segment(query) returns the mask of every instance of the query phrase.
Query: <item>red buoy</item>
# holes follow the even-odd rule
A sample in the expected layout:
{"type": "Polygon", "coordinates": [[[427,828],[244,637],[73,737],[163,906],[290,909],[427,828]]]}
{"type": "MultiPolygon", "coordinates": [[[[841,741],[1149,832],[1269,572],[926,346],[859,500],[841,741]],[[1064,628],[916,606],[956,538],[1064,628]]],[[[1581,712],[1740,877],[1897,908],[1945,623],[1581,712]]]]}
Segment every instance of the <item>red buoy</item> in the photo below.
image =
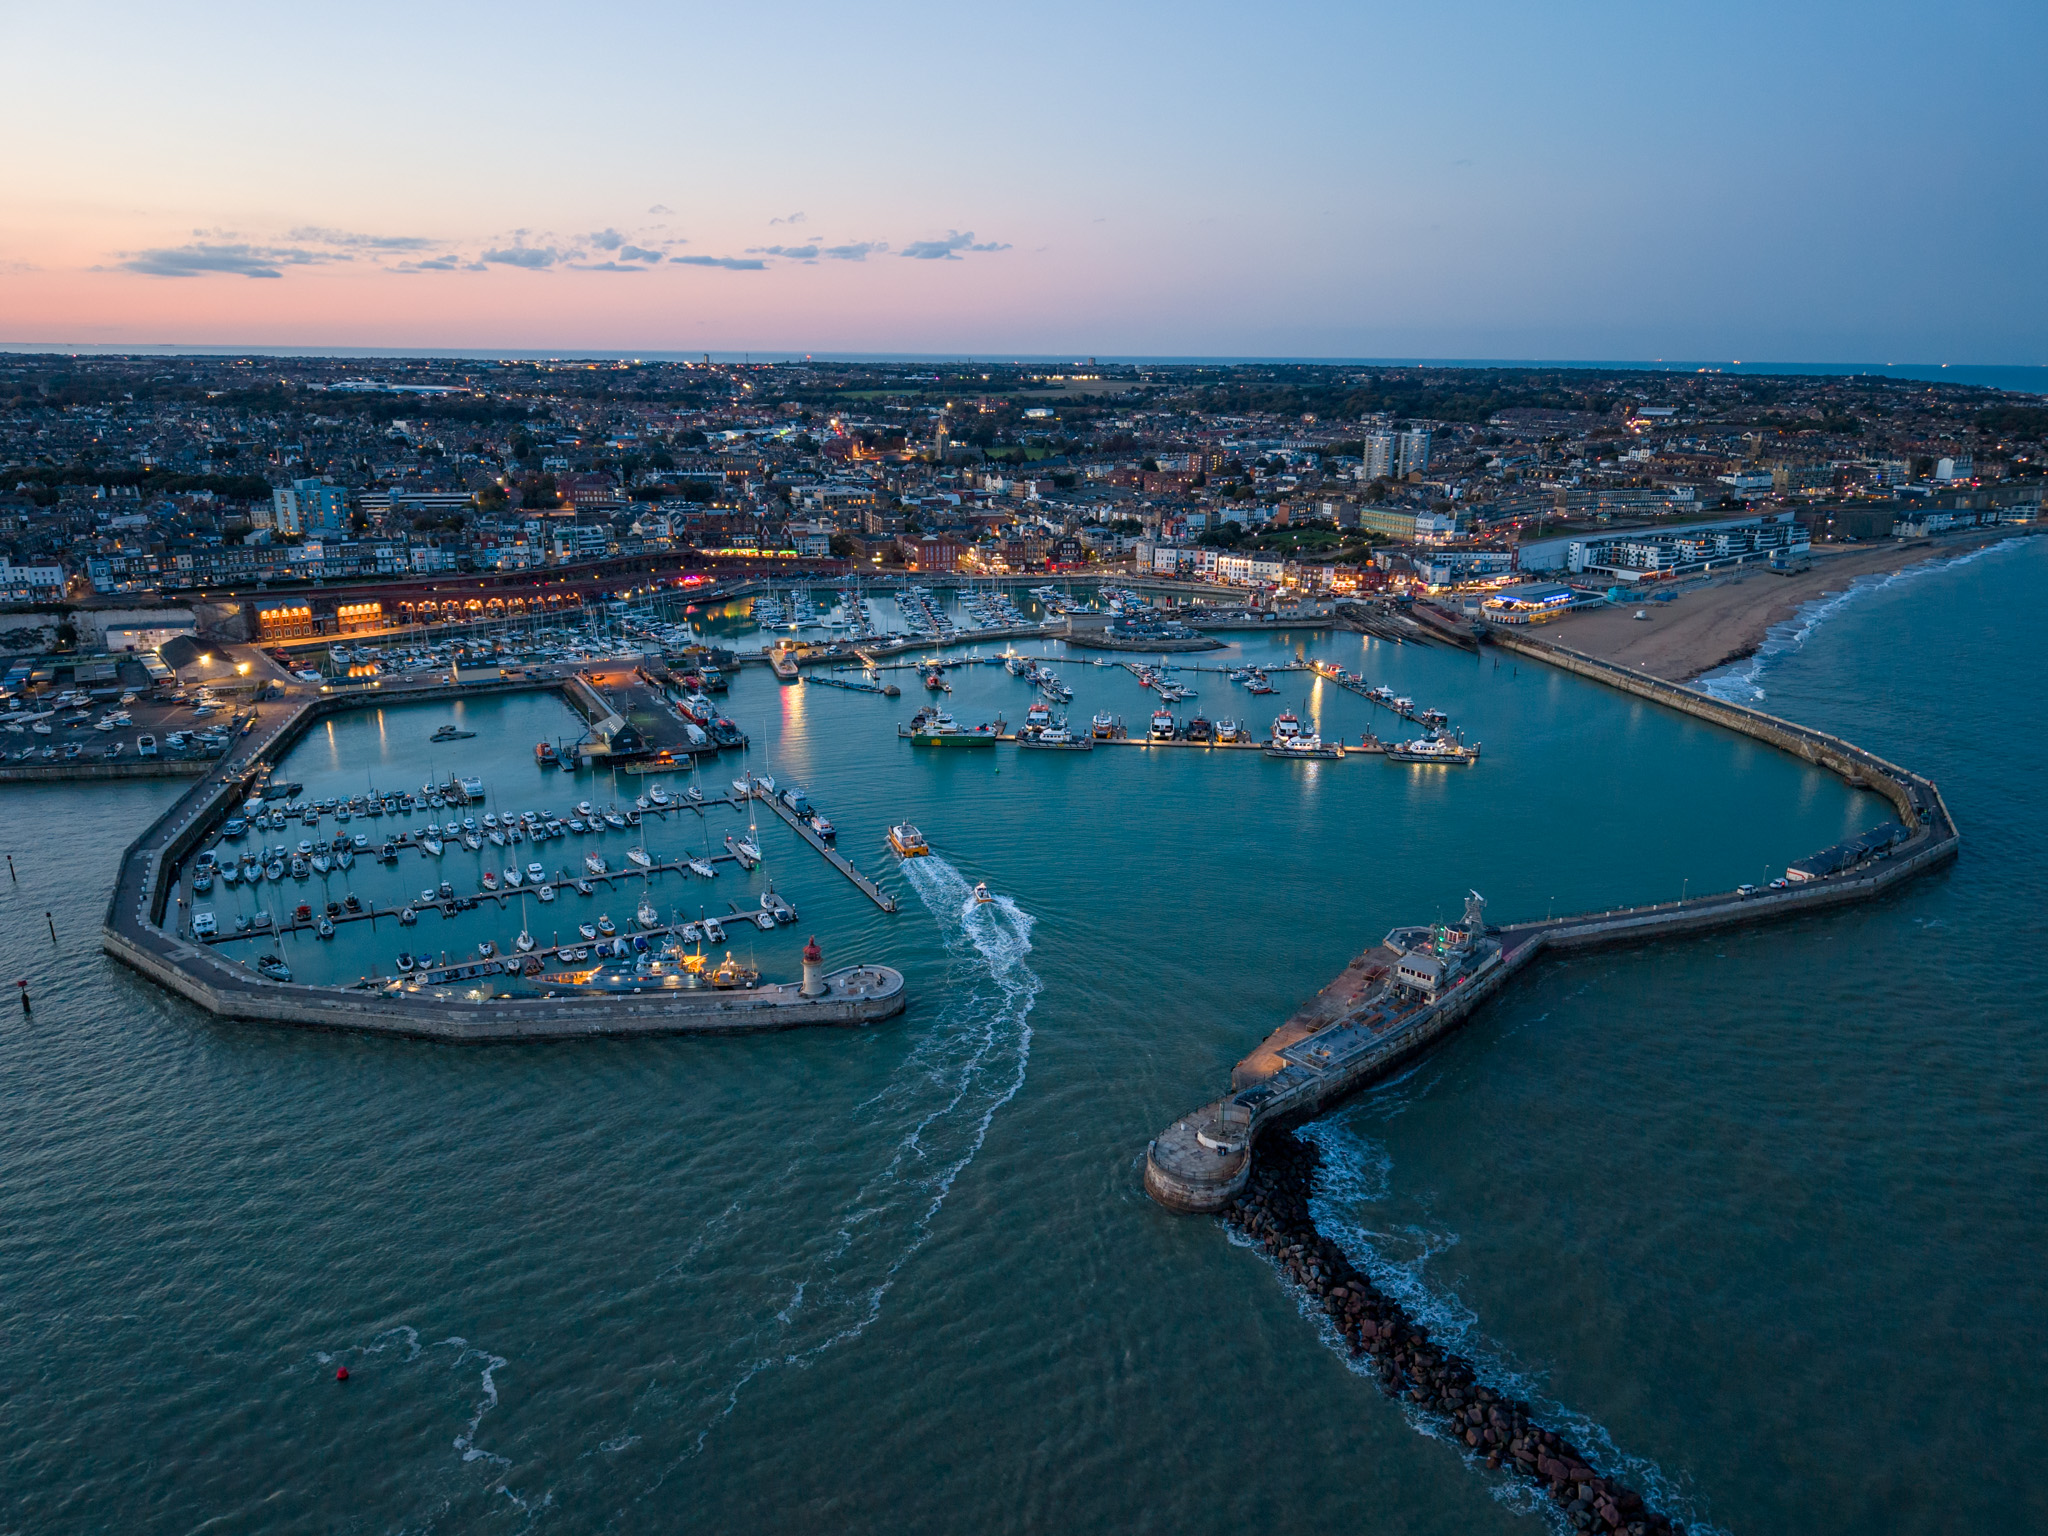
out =
{"type": "Polygon", "coordinates": [[[346,1382],[349,1378],[350,1373],[345,1365],[337,1369],[335,1378],[337,1382],[346,1382]]]}

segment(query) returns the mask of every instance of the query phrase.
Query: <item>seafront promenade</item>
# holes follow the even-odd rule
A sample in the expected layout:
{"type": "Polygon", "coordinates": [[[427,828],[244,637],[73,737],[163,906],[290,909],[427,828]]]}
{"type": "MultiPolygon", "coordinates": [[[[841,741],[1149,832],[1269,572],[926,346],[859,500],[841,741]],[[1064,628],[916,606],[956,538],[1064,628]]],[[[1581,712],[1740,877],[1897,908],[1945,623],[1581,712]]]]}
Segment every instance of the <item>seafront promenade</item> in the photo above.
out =
{"type": "Polygon", "coordinates": [[[709,987],[549,996],[358,989],[275,981],[186,938],[169,925],[178,870],[234,809],[251,784],[319,719],[359,709],[494,694],[561,689],[566,680],[544,678],[474,684],[429,684],[364,693],[300,695],[235,743],[206,776],[151,824],[125,851],[103,921],[105,952],[219,1017],[471,1043],[556,1040],[617,1035],[740,1032],[817,1024],[862,1025],[894,1016],[906,1007],[904,977],[887,966],[859,965],[821,973],[812,987],[774,985],[724,990],[709,987]]]}

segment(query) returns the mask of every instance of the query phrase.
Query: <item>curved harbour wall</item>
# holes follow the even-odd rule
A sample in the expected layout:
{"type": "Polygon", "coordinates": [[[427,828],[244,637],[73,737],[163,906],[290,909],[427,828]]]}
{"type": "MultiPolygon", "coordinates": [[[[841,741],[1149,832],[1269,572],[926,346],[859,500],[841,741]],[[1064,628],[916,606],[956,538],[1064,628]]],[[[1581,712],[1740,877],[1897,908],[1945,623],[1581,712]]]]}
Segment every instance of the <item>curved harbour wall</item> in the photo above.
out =
{"type": "Polygon", "coordinates": [[[1576,1529],[1670,1536],[1684,1528],[1620,1479],[1596,1472],[1589,1455],[1536,1419],[1528,1404],[1484,1385],[1473,1363],[1435,1343],[1423,1325],[1317,1229],[1310,1207],[1318,1151],[1288,1129],[1434,1046],[1545,949],[1573,950],[1659,939],[1781,918],[1873,898],[1957,856],[1960,838],[1935,784],[1839,738],[1524,636],[1502,636],[1504,647],[1769,743],[1888,798],[1912,834],[1885,855],[1842,873],[1750,895],[1731,893],[1497,928],[1475,936],[1467,953],[1479,958],[1447,991],[1378,1040],[1356,1001],[1415,932],[1389,934],[1387,946],[1360,957],[1238,1068],[1231,1093],[1174,1123],[1148,1146],[1143,1184],[1153,1200],[1177,1212],[1218,1214],[1256,1246],[1325,1313],[1352,1356],[1370,1355],[1380,1391],[1405,1402],[1492,1469],[1525,1478],[1576,1529]]]}
{"type": "MultiPolygon", "coordinates": [[[[1197,1109],[1168,1127],[1148,1148],[1143,1182],[1149,1194],[1168,1209],[1194,1214],[1219,1213],[1240,1197],[1262,1128],[1311,1116],[1431,1048],[1545,949],[1570,951],[1644,942],[1775,920],[1876,897],[1956,856],[1961,842],[1937,785],[1844,739],[1521,634],[1502,633],[1494,641],[1508,649],[1776,746],[1889,800],[1912,835],[1885,857],[1846,873],[1746,895],[1731,892],[1490,929],[1499,950],[1395,1036],[1372,1048],[1346,1052],[1319,1071],[1294,1056],[1290,1069],[1197,1109]]],[[[1325,1019],[1294,1043],[1304,1045],[1322,1031],[1344,1030],[1351,1019],[1325,1019]]]]}

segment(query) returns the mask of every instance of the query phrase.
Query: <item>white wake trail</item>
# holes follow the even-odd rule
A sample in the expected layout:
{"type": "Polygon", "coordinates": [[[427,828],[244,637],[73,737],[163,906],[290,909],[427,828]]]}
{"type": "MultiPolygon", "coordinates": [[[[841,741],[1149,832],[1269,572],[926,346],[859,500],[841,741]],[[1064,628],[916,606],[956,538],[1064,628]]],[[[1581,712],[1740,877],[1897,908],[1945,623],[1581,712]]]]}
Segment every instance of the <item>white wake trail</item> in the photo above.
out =
{"type": "MultiPolygon", "coordinates": [[[[1429,1281],[1429,1262],[1460,1242],[1457,1232],[1410,1223],[1382,1229],[1372,1218],[1390,1193],[1393,1162],[1384,1144],[1362,1133],[1350,1122],[1362,1118],[1384,1121],[1406,1108],[1417,1090],[1425,1094],[1435,1078],[1419,1085],[1410,1080],[1387,1084],[1367,1096],[1350,1116],[1317,1120],[1297,1133],[1322,1152],[1309,1203],[1315,1225],[1384,1293],[1429,1330],[1431,1340],[1467,1359],[1486,1386],[1528,1404],[1539,1421],[1596,1454],[1601,1466],[1635,1487],[1652,1505],[1684,1521],[1687,1529],[1708,1536],[1717,1529],[1703,1517],[1690,1478],[1672,1478],[1655,1461],[1623,1451],[1602,1424],[1550,1396],[1539,1383],[1510,1363],[1505,1352],[1484,1335],[1477,1314],[1457,1295],[1429,1281]]],[[[1320,1304],[1303,1292],[1303,1311],[1322,1327],[1326,1341],[1358,1375],[1371,1375],[1372,1357],[1353,1357],[1320,1304]]],[[[1515,1510],[1556,1520],[1556,1510],[1518,1479],[1496,1482],[1494,1496],[1515,1510]]],[[[1416,1432],[1437,1439],[1446,1438],[1435,1419],[1400,1404],[1416,1432]]]]}
{"type": "Polygon", "coordinates": [[[1032,1035],[1028,1017],[1043,983],[1028,963],[1034,918],[1006,898],[977,902],[970,882],[943,859],[927,856],[904,862],[905,877],[939,925],[950,959],[945,1006],[880,1090],[855,1108],[860,1119],[896,1127],[887,1157],[842,1204],[827,1239],[794,1276],[784,1276],[752,1331],[726,1346],[736,1373],[712,1398],[711,1416],[646,1492],[702,1447],[754,1378],[775,1367],[807,1367],[827,1350],[859,1337],[876,1320],[899,1273],[927,1242],[948,1192],[979,1151],[996,1115],[1025,1083],[1032,1035]]]}

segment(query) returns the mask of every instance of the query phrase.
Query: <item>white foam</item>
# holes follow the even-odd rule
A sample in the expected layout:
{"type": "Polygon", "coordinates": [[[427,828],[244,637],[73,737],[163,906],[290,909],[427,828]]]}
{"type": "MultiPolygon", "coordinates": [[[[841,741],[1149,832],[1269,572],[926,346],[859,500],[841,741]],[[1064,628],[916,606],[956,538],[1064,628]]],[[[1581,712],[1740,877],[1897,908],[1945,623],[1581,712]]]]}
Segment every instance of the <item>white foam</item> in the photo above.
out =
{"type": "Polygon", "coordinates": [[[1749,658],[1699,678],[1694,686],[1726,702],[1753,705],[1768,697],[1760,683],[1764,672],[1779,658],[1802,649],[1807,640],[1827,620],[1863,597],[1920,579],[1932,573],[1956,569],[1995,551],[2018,546],[2020,539],[2006,539],[1953,557],[1928,559],[1887,574],[1859,576],[1844,591],[1828,593],[1800,607],[1792,618],[1770,627],[1763,642],[1749,658]]]}
{"type": "MultiPolygon", "coordinates": [[[[845,1201],[825,1242],[794,1279],[783,1279],[752,1331],[726,1346],[742,1358],[683,1456],[697,1453],[759,1374],[778,1367],[805,1368],[828,1350],[859,1337],[878,1317],[898,1275],[930,1238],[935,1220],[956,1180],[978,1153],[996,1114],[1020,1091],[1025,1081],[1032,1035],[1028,1017],[1043,983],[1028,964],[1034,919],[1007,897],[984,903],[973,900],[972,884],[944,859],[923,856],[902,866],[909,884],[938,922],[952,962],[946,1005],[879,1091],[854,1108],[859,1118],[900,1126],[885,1160],[845,1201]]],[[[659,1486],[679,1460],[662,1469],[642,1496],[659,1486]]],[[[693,1255],[713,1237],[702,1232],[690,1247],[693,1255]]]]}
{"type": "MultiPolygon", "coordinates": [[[[1505,1351],[1483,1334],[1477,1314],[1456,1295],[1429,1279],[1429,1261],[1459,1243],[1457,1232],[1406,1221],[1386,1230],[1372,1225],[1372,1208],[1388,1198],[1393,1164],[1387,1146],[1355,1129],[1354,1120],[1385,1122],[1426,1093],[1433,1082],[1417,1085],[1412,1075],[1380,1086],[1342,1117],[1316,1120],[1298,1133],[1322,1153],[1309,1204],[1316,1225],[1379,1289],[1429,1330],[1431,1340],[1469,1360],[1478,1379],[1494,1390],[1528,1403],[1536,1419],[1589,1452],[1601,1468],[1640,1491],[1648,1502],[1701,1534],[1717,1531],[1700,1513],[1690,1478],[1669,1476],[1653,1461],[1623,1452],[1602,1425],[1546,1394],[1538,1380],[1511,1364],[1505,1351]]],[[[1372,1356],[1355,1357],[1320,1302],[1301,1292],[1303,1314],[1315,1320],[1326,1343],[1360,1375],[1373,1373],[1372,1356]]],[[[1519,1511],[1557,1515],[1553,1505],[1518,1478],[1497,1484],[1493,1496],[1519,1511]]],[[[1435,1418],[1404,1399],[1396,1399],[1414,1430],[1450,1444],[1477,1467],[1484,1462],[1471,1448],[1444,1435],[1435,1418]]]]}

